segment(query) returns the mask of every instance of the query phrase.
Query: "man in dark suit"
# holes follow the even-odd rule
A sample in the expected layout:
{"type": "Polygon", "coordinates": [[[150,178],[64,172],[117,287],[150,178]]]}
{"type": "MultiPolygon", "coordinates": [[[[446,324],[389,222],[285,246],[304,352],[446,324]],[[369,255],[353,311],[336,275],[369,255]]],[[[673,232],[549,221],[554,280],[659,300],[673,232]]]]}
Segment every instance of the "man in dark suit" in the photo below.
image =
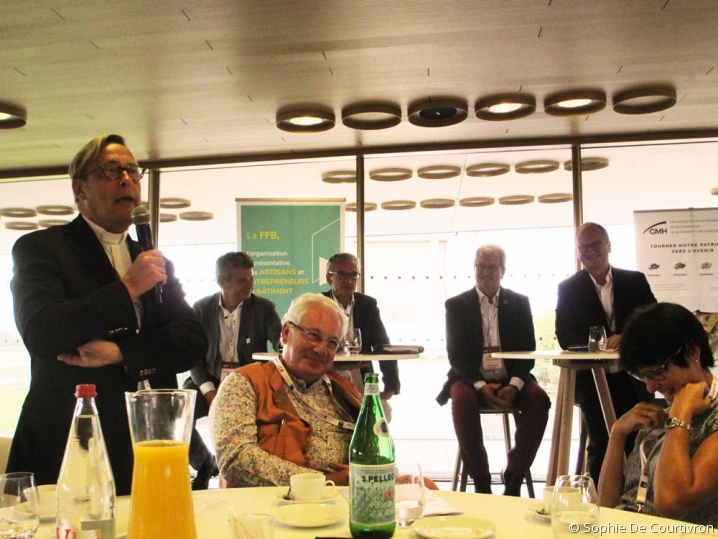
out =
{"type": "Polygon", "coordinates": [[[476,287],[445,301],[447,349],[451,368],[448,373],[448,379],[436,400],[443,406],[451,397],[453,422],[465,468],[474,481],[476,492],[491,493],[491,479],[487,454],[483,442],[480,408],[518,408],[521,412],[517,423],[514,446],[509,453],[507,467],[503,474],[505,486],[504,495],[519,496],[525,474],[530,468],[541,442],[546,425],[551,404],[549,398],[530,373],[534,365],[534,360],[505,360],[492,358],[491,353],[501,351],[535,351],[534,327],[528,297],[499,286],[505,271],[506,254],[500,246],[484,245],[477,250],[475,261],[476,287]]]}
{"type": "MultiPolygon", "coordinates": [[[[349,253],[338,253],[331,256],[327,264],[326,280],[332,288],[323,295],[331,298],[340,305],[349,318],[349,331],[356,327],[361,330],[362,344],[361,354],[368,354],[372,352],[372,345],[389,344],[390,341],[380,315],[376,299],[355,291],[357,280],[360,275],[358,271],[358,258],[349,253]]],[[[397,361],[390,360],[379,362],[384,389],[381,393],[381,399],[386,402],[394,395],[400,393],[400,384],[397,361]]],[[[361,369],[362,378],[366,372],[374,372],[373,367],[371,363],[361,369]]]]}
{"type": "Polygon", "coordinates": [[[31,357],[31,383],[17,426],[8,463],[8,471],[32,471],[39,485],[57,482],[75,404],[75,387],[79,384],[96,384],[98,409],[118,495],[130,494],[133,459],[124,392],[137,390],[139,385],[160,388],[177,388],[176,374],[190,369],[207,348],[206,337],[177,280],[172,267],[159,250],[141,252],[138,243],[127,237],[132,211],[140,202],[140,180],[144,172],[119,135],[106,135],[89,142],[74,158],[69,171],[80,216],[70,224],[27,234],[18,239],[13,248],[14,276],[11,285],[17,326],[31,357]],[[149,292],[158,283],[163,286],[162,303],[157,305],[149,292]]]}
{"type": "MultiPolygon", "coordinates": [[[[242,252],[230,252],[218,258],[216,265],[216,278],[221,291],[201,299],[194,304],[194,308],[209,339],[209,345],[205,357],[190,372],[191,377],[186,380],[183,387],[198,390],[195,411],[195,420],[208,415],[209,408],[216,395],[219,384],[224,377],[238,367],[252,363],[252,353],[257,352],[267,352],[267,341],[271,342],[274,349],[278,349],[281,330],[281,322],[273,302],[265,298],[258,297],[252,293],[254,284],[253,273],[254,262],[250,256],[242,252]]],[[[198,434],[193,434],[190,450],[190,464],[198,471],[193,484],[193,489],[200,490],[207,488],[210,477],[219,473],[215,459],[198,434]]]]}
{"type": "MultiPolygon", "coordinates": [[[[576,232],[576,252],[585,268],[559,284],[555,327],[558,340],[562,348],[588,343],[589,326],[604,326],[606,332],[608,349],[617,349],[622,331],[630,314],[638,307],[657,302],[645,277],[641,272],[612,268],[609,263],[611,244],[606,230],[600,225],[589,222],[580,226],[576,232]]],[[[581,370],[576,372],[576,403],[580,405],[589,437],[588,454],[588,466],[590,474],[597,485],[609,437],[592,374],[590,370],[581,370]]],[[[639,402],[652,400],[644,384],[630,377],[626,371],[606,373],[616,416],[620,417],[639,402]]],[[[625,445],[628,453],[633,446],[632,441],[625,445]]]]}

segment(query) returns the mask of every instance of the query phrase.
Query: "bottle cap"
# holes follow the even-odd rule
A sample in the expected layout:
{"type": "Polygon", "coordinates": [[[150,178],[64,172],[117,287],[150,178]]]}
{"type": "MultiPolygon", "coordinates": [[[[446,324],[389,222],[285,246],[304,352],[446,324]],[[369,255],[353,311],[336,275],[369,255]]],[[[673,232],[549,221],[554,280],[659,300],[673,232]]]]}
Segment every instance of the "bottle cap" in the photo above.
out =
{"type": "Polygon", "coordinates": [[[95,398],[97,394],[95,384],[82,384],[76,386],[75,398],[95,398]]]}

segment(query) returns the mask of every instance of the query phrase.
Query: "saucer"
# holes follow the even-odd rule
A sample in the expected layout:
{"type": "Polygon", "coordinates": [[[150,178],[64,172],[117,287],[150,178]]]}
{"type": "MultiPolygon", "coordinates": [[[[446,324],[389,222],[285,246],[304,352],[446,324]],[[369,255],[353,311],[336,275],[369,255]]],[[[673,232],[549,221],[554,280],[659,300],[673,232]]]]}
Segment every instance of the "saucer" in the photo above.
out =
{"type": "Polygon", "coordinates": [[[427,539],[484,539],[493,535],[497,528],[496,524],[488,520],[462,516],[440,516],[424,518],[414,523],[411,528],[416,533],[427,539]]]}
{"type": "Polygon", "coordinates": [[[546,520],[551,520],[551,515],[545,512],[545,510],[543,502],[534,502],[529,504],[526,509],[533,515],[546,520]]]}
{"type": "Polygon", "coordinates": [[[326,503],[334,498],[338,495],[338,491],[335,488],[331,493],[318,500],[307,501],[305,500],[286,500],[284,497],[284,490],[283,490],[275,495],[277,499],[281,502],[288,504],[299,504],[314,503],[312,504],[321,503],[326,503]]]}
{"type": "Polygon", "coordinates": [[[348,514],[347,508],[339,505],[323,503],[313,506],[310,512],[300,505],[281,505],[274,511],[275,517],[278,522],[287,526],[306,528],[322,527],[334,524],[346,518],[348,514]]]}

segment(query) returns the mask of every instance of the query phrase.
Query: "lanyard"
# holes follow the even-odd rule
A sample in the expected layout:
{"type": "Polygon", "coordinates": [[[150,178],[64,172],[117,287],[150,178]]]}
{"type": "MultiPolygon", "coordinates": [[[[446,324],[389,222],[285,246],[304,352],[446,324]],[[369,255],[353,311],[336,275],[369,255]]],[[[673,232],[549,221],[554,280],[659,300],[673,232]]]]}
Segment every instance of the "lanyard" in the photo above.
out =
{"type": "MultiPolygon", "coordinates": [[[[276,367],[290,391],[294,391],[296,397],[302,405],[310,411],[314,415],[320,419],[334,426],[348,430],[354,430],[355,424],[351,422],[341,420],[333,417],[324,411],[315,409],[313,406],[304,400],[304,396],[298,391],[296,391],[296,386],[283,365],[279,357],[273,359],[276,367]]],[[[332,390],[332,383],[326,374],[322,376],[322,381],[327,385],[330,396],[334,401],[332,390]]]]}
{"type": "MultiPolygon", "coordinates": [[[[498,305],[485,303],[481,303],[482,325],[484,336],[484,348],[494,346],[492,336],[495,335],[498,322],[498,305]]],[[[496,339],[496,344],[498,344],[498,339],[496,339]]]]}

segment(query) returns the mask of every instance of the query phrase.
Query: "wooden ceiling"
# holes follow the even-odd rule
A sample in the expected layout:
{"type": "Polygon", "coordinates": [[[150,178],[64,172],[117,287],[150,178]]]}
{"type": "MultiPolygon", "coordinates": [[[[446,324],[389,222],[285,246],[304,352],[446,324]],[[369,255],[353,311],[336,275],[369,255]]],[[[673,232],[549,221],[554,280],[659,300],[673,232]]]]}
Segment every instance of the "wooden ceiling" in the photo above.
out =
{"type": "Polygon", "coordinates": [[[79,1],[63,0],[5,1],[0,22],[0,100],[26,108],[28,119],[25,128],[0,131],[0,176],[7,178],[62,171],[82,144],[104,132],[123,134],[138,160],[164,166],[310,154],[458,146],[515,144],[522,141],[587,139],[618,134],[629,138],[718,135],[718,2],[714,0],[480,0],[382,0],[272,1],[204,0],[178,3],[170,0],[79,1]],[[618,114],[611,109],[611,96],[626,90],[655,84],[675,88],[679,103],[666,111],[638,116],[618,114]],[[490,123],[474,117],[474,102],[489,94],[520,91],[536,96],[537,112],[526,119],[490,123]],[[555,92],[584,88],[606,91],[609,106],[594,116],[558,118],[543,113],[543,99],[555,92]],[[440,128],[416,127],[406,120],[410,104],[443,96],[466,100],[470,117],[458,125],[440,128]],[[401,108],[404,120],[395,128],[377,131],[357,131],[341,124],[342,108],[370,101],[392,102],[401,108]],[[319,134],[292,134],[277,129],[275,122],[278,110],[319,106],[335,112],[337,126],[319,134]]]}

